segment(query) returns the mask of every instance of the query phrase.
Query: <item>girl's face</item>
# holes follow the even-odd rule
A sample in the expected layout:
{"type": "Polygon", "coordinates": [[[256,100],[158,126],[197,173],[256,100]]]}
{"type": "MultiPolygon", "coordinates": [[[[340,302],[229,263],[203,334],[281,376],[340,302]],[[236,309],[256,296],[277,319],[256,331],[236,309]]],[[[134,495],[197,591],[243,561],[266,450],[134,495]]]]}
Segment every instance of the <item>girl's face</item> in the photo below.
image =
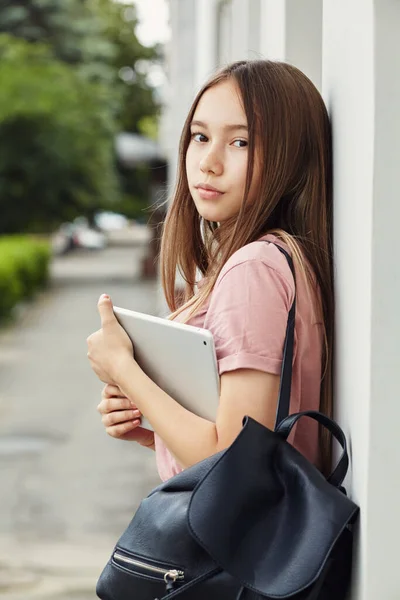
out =
{"type": "MultiPolygon", "coordinates": [[[[195,111],[191,125],[191,138],[186,155],[186,171],[190,193],[200,215],[207,220],[221,223],[237,215],[243,200],[247,173],[248,153],[248,142],[247,119],[242,105],[239,91],[234,82],[228,80],[211,87],[202,96],[195,111]]],[[[256,155],[252,182],[249,195],[249,202],[254,201],[260,170],[256,155]]]]}

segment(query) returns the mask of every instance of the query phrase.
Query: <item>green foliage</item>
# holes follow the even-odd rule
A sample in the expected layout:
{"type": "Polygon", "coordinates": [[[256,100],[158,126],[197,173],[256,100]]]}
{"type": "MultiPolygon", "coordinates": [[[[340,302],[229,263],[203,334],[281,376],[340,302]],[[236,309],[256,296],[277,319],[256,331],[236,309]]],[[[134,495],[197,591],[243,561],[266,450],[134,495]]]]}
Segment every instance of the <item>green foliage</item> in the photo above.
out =
{"type": "Polygon", "coordinates": [[[95,13],[89,1],[75,0],[6,0],[1,3],[0,10],[0,32],[7,33],[30,42],[46,43],[52,50],[53,56],[61,61],[69,64],[91,66],[87,70],[87,74],[97,79],[112,80],[112,70],[108,67],[116,52],[115,48],[104,35],[104,24],[100,16],[95,13]]]}
{"type": "Polygon", "coordinates": [[[90,218],[97,209],[117,209],[119,199],[129,195],[145,202],[148,192],[148,174],[117,172],[113,146],[115,133],[122,130],[156,135],[156,119],[159,109],[153,91],[146,82],[146,68],[160,57],[157,48],[144,48],[135,35],[137,21],[134,7],[109,0],[4,0],[0,6],[0,234],[24,231],[50,231],[61,222],[82,214],[90,218]]]}
{"type": "Polygon", "coordinates": [[[35,222],[41,230],[44,222],[48,221],[50,227],[61,220],[67,220],[79,214],[91,214],[100,206],[107,206],[116,196],[117,185],[113,161],[112,137],[114,132],[110,112],[108,94],[101,85],[84,81],[76,71],[53,58],[46,46],[39,44],[34,45],[2,34],[0,38],[0,81],[1,85],[0,108],[0,232],[6,233],[35,229],[35,222]]]}
{"type": "Polygon", "coordinates": [[[141,134],[155,141],[157,140],[158,136],[158,122],[155,116],[143,116],[138,122],[138,129],[141,134]]]}
{"type": "Polygon", "coordinates": [[[104,34],[116,50],[111,62],[115,75],[115,87],[121,95],[121,102],[117,116],[120,129],[128,132],[140,133],[140,121],[146,117],[153,118],[158,115],[160,108],[155,98],[153,89],[146,83],[147,72],[151,65],[158,62],[161,58],[160,50],[156,47],[145,47],[141,45],[137,38],[135,31],[138,22],[135,7],[108,0],[91,0],[92,9],[101,19],[105,26],[104,34]]]}
{"type": "Polygon", "coordinates": [[[31,42],[45,43],[51,50],[54,58],[75,66],[81,75],[88,81],[102,83],[112,88],[117,98],[113,106],[121,130],[138,132],[138,122],[143,117],[157,115],[159,108],[152,89],[146,82],[146,66],[160,59],[160,53],[157,47],[145,47],[140,44],[135,33],[137,22],[136,11],[134,5],[128,5],[110,0],[6,0],[0,4],[0,31],[31,42]],[[125,73],[132,71],[132,78],[121,79],[121,69],[125,69],[125,73]]]}
{"type": "Polygon", "coordinates": [[[133,219],[141,223],[148,223],[150,219],[151,212],[151,208],[149,206],[149,202],[144,200],[141,196],[127,195],[123,195],[118,205],[118,212],[123,214],[130,219],[133,219]]]}
{"type": "Polygon", "coordinates": [[[9,315],[14,307],[22,297],[22,284],[15,276],[15,271],[12,262],[0,262],[0,321],[5,317],[9,315]]]}
{"type": "Polygon", "coordinates": [[[145,165],[137,165],[134,170],[119,166],[118,171],[120,178],[122,194],[120,199],[116,205],[115,210],[124,214],[131,219],[135,219],[146,220],[146,210],[149,206],[150,172],[149,168],[145,165]]]}
{"type": "Polygon", "coordinates": [[[22,300],[31,298],[36,290],[44,286],[48,279],[51,254],[50,245],[46,242],[22,236],[1,236],[0,241],[0,320],[9,315],[16,304],[22,300]]]}

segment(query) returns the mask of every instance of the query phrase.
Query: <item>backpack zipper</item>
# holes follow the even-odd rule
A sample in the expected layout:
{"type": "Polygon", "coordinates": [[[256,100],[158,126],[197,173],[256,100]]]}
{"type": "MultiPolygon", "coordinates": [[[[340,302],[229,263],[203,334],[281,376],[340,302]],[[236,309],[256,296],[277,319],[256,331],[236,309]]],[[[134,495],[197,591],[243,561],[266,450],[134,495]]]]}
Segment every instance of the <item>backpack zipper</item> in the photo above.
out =
{"type": "Polygon", "coordinates": [[[184,579],[184,572],[180,570],[174,569],[168,569],[155,566],[123,555],[118,552],[114,552],[113,558],[118,560],[127,564],[138,567],[144,570],[161,575],[162,575],[165,583],[172,582],[184,579]]]}

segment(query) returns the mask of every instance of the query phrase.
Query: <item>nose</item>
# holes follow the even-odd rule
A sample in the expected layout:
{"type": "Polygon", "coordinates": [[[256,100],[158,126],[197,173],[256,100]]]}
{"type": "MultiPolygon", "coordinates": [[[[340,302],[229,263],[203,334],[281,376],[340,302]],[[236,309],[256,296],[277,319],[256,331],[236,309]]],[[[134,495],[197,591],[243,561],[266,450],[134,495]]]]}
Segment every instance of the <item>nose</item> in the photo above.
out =
{"type": "Polygon", "coordinates": [[[203,156],[200,162],[200,170],[205,174],[209,173],[213,174],[217,176],[222,175],[223,171],[223,163],[217,152],[215,148],[209,148],[207,152],[203,156]]]}

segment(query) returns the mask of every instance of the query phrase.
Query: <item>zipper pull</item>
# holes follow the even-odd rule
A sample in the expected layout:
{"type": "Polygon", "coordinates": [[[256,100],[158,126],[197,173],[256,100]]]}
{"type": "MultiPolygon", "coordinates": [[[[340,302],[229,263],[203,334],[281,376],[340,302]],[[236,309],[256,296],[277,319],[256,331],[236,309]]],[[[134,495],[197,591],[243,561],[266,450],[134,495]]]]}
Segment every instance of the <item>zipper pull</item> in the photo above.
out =
{"type": "Polygon", "coordinates": [[[167,594],[168,594],[174,591],[175,587],[175,583],[178,578],[179,578],[179,574],[177,570],[169,570],[164,576],[164,580],[166,584],[166,590],[167,594]]]}

